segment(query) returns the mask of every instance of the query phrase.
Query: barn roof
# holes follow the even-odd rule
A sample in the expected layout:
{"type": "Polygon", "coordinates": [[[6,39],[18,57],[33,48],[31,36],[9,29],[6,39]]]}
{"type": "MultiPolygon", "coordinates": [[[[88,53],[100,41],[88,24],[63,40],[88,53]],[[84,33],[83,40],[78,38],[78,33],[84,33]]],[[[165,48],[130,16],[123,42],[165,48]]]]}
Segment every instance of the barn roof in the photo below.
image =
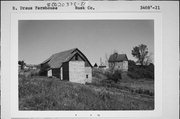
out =
{"type": "Polygon", "coordinates": [[[89,61],[83,53],[77,48],[75,48],[61,52],[57,53],[54,54],[42,63],[41,64],[49,63],[47,64],[51,67],[49,68],[60,68],[62,64],[62,63],[67,62],[77,53],[79,53],[86,61],[87,59],[87,61],[90,65],[92,67],[91,63],[89,61]]]}
{"type": "Polygon", "coordinates": [[[111,62],[115,62],[128,61],[128,59],[126,55],[127,54],[121,54],[115,53],[110,56],[108,61],[111,62]]]}

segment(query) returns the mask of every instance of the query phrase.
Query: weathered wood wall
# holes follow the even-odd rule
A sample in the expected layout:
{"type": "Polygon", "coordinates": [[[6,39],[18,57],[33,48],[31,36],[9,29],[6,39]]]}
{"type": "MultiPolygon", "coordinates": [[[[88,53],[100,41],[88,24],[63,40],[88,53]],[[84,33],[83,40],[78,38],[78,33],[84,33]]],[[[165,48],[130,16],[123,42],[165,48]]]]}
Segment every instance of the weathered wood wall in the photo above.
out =
{"type": "Polygon", "coordinates": [[[83,61],[70,61],[69,64],[69,81],[79,83],[85,84],[85,62],[83,61]]]}
{"type": "Polygon", "coordinates": [[[92,82],[92,68],[90,67],[85,67],[85,82],[90,83],[92,82]]]}
{"type": "Polygon", "coordinates": [[[77,53],[72,57],[71,61],[84,61],[85,63],[85,67],[90,67],[90,66],[87,60],[83,59],[83,55],[82,57],[79,53],[77,53]],[[76,59],[76,57],[77,57],[77,58],[76,59]]]}

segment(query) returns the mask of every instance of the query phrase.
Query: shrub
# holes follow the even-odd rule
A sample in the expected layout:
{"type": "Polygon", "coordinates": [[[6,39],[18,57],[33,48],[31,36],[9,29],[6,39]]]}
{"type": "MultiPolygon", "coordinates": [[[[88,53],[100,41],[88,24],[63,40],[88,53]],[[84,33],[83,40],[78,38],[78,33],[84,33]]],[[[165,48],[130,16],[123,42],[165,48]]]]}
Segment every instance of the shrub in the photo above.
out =
{"type": "Polygon", "coordinates": [[[104,73],[101,69],[93,68],[92,72],[92,76],[98,78],[102,78],[102,75],[104,75],[104,73]]]}
{"type": "Polygon", "coordinates": [[[122,79],[121,75],[121,71],[120,70],[117,70],[113,71],[109,71],[105,73],[106,75],[108,80],[112,80],[113,81],[116,83],[117,83],[119,79],[122,79]]]}
{"type": "Polygon", "coordinates": [[[42,64],[40,67],[39,75],[42,76],[47,76],[47,69],[51,67],[47,64],[42,64]]]}
{"type": "Polygon", "coordinates": [[[40,69],[35,69],[37,70],[31,70],[31,76],[40,76],[40,69]]]}
{"type": "Polygon", "coordinates": [[[40,76],[47,76],[47,71],[42,69],[41,69],[39,73],[40,76]]]}
{"type": "Polygon", "coordinates": [[[129,71],[133,71],[136,65],[136,64],[133,60],[129,60],[128,63],[128,69],[129,71]]]}
{"type": "Polygon", "coordinates": [[[141,66],[135,65],[132,63],[130,63],[128,71],[128,76],[130,76],[132,78],[137,79],[142,78],[146,78],[153,79],[154,77],[154,66],[151,62],[151,64],[147,66],[141,66]]]}

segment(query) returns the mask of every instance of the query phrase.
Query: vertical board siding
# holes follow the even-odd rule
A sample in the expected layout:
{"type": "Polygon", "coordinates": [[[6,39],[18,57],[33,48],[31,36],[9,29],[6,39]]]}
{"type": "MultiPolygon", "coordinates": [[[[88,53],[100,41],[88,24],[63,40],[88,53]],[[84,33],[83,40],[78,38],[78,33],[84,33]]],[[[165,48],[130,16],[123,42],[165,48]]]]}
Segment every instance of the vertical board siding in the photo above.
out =
{"type": "Polygon", "coordinates": [[[77,53],[72,57],[71,61],[84,61],[85,63],[85,67],[91,67],[87,60],[84,59],[83,56],[82,56],[78,53],[77,53]],[[75,60],[76,54],[78,59],[79,60],[75,60]]]}
{"type": "Polygon", "coordinates": [[[83,61],[83,60],[78,53],[74,55],[71,60],[72,61],[83,61]],[[77,60],[75,58],[77,54],[77,60]]]}
{"type": "Polygon", "coordinates": [[[85,67],[85,78],[85,82],[90,83],[92,82],[92,68],[90,67],[85,67]],[[88,75],[88,79],[86,76],[86,75],[88,75]]]}
{"type": "Polygon", "coordinates": [[[69,64],[69,81],[79,83],[85,84],[85,62],[83,61],[70,61],[69,64]]]}

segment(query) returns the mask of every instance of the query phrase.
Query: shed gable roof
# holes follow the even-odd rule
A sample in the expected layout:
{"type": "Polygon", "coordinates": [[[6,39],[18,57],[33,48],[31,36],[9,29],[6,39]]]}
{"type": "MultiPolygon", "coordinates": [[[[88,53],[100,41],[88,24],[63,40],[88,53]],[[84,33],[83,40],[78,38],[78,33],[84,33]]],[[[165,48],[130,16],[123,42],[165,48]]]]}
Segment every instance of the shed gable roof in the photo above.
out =
{"type": "Polygon", "coordinates": [[[54,54],[42,63],[40,64],[45,64],[47,63],[50,67],[51,68],[60,68],[62,64],[62,63],[67,62],[70,60],[71,60],[72,57],[77,53],[83,57],[83,59],[87,61],[91,67],[92,67],[91,63],[89,61],[83,53],[77,48],[75,48],[61,52],[57,53],[54,54]]]}
{"type": "Polygon", "coordinates": [[[126,55],[127,54],[121,54],[116,53],[112,54],[109,58],[108,62],[117,62],[128,61],[128,59],[126,55]]]}

